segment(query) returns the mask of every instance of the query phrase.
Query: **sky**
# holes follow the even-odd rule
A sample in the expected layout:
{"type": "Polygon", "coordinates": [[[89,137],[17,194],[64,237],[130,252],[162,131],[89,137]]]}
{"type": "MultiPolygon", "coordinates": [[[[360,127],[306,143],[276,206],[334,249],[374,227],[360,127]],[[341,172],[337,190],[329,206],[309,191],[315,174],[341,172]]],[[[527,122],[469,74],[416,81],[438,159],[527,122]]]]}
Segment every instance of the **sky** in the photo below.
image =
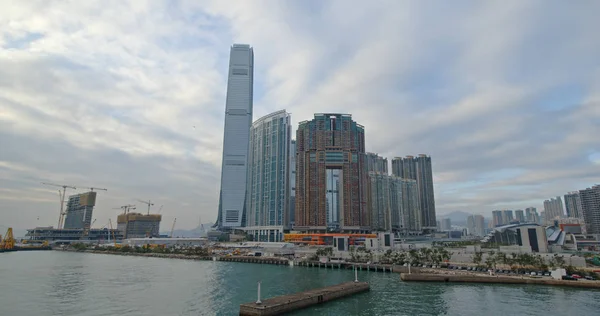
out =
{"type": "Polygon", "coordinates": [[[390,1],[114,1],[0,1],[0,207],[0,229],[57,225],[60,203],[57,187],[41,185],[41,181],[77,186],[66,194],[85,192],[85,187],[100,187],[94,214],[96,228],[115,220],[120,205],[135,204],[144,209],[138,199],[151,200],[163,216],[162,230],[168,229],[176,217],[176,228],[189,229],[216,219],[220,178],[228,57],[232,43],[252,44],[255,54],[254,119],[283,108],[291,113],[294,126],[320,112],[350,113],[357,122],[365,126],[367,150],[389,158],[424,153],[432,156],[437,214],[458,210],[490,216],[492,209],[542,208],[543,200],[600,183],[600,25],[598,1],[390,1]]]}

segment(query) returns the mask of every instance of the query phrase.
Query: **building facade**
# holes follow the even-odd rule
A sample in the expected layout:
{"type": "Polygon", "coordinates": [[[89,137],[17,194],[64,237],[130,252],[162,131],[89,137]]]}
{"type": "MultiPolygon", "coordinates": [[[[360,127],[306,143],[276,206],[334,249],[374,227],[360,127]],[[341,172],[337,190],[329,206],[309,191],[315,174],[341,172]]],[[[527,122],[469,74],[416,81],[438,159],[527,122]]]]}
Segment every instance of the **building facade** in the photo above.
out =
{"type": "Polygon", "coordinates": [[[441,220],[441,230],[444,231],[451,231],[451,219],[449,218],[445,218],[441,220]]]}
{"type": "Polygon", "coordinates": [[[246,232],[254,237],[254,241],[283,241],[283,231],[288,228],[290,220],[289,216],[290,196],[291,191],[290,184],[291,117],[284,109],[267,115],[255,121],[250,130],[250,140],[248,156],[246,211],[247,211],[246,232]]]}
{"type": "Polygon", "coordinates": [[[66,217],[63,229],[89,229],[91,225],[93,209],[95,205],[96,197],[96,192],[91,191],[85,193],[69,196],[66,212],[66,217]]]}
{"type": "Polygon", "coordinates": [[[382,157],[375,153],[366,153],[366,160],[367,172],[374,172],[387,175],[388,173],[389,175],[388,168],[388,162],[387,158],[382,157]]]}
{"type": "Polygon", "coordinates": [[[555,197],[557,198],[551,198],[550,200],[546,200],[544,201],[545,223],[550,223],[555,219],[564,217],[564,211],[563,204],[562,200],[560,196],[555,197]]]}
{"type": "Polygon", "coordinates": [[[365,162],[365,148],[364,127],[353,121],[351,115],[345,114],[315,114],[313,120],[300,122],[296,136],[297,155],[296,160],[296,201],[295,230],[320,232],[327,231],[362,231],[370,229],[370,217],[367,211],[367,176],[365,162]]]}
{"type": "Polygon", "coordinates": [[[564,195],[564,202],[565,204],[567,217],[578,218],[583,218],[583,214],[581,200],[580,195],[578,191],[573,191],[575,192],[570,192],[564,195]]]}
{"type": "Polygon", "coordinates": [[[417,157],[407,156],[405,158],[397,157],[392,160],[392,174],[397,177],[416,180],[418,185],[420,206],[421,212],[422,228],[426,230],[435,230],[437,222],[436,217],[432,168],[431,157],[421,154],[417,157]]]}
{"type": "Polygon", "coordinates": [[[216,224],[219,228],[227,230],[242,227],[246,221],[245,217],[246,197],[246,184],[249,140],[249,133],[252,122],[253,100],[253,67],[254,61],[253,48],[244,44],[235,44],[231,46],[226,100],[221,181],[218,211],[218,216],[216,224]]]}
{"type": "Polygon", "coordinates": [[[579,191],[580,195],[581,202],[584,220],[587,228],[587,233],[591,234],[600,235],[600,185],[594,185],[596,186],[579,191]]]}
{"type": "MultiPolygon", "coordinates": [[[[375,231],[392,231],[392,226],[391,193],[390,175],[377,172],[369,172],[368,177],[367,197],[368,201],[368,209],[370,213],[371,225],[371,229],[375,231]]],[[[396,199],[396,203],[401,202],[401,200],[396,199]]]]}
{"type": "Polygon", "coordinates": [[[290,150],[290,166],[289,170],[290,174],[290,188],[289,213],[290,221],[289,226],[291,230],[295,225],[295,207],[296,185],[296,141],[291,139],[290,150]]]}

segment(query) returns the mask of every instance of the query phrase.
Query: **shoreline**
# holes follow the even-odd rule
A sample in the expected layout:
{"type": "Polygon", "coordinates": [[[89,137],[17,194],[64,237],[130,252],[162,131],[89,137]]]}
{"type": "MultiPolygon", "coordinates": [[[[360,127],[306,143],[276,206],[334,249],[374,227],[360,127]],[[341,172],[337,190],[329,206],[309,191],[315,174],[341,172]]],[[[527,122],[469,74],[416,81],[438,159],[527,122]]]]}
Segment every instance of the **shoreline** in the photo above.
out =
{"type": "Polygon", "coordinates": [[[446,274],[422,273],[417,273],[411,274],[401,273],[400,276],[401,280],[407,282],[427,282],[450,283],[476,283],[499,284],[530,284],[541,285],[560,286],[586,288],[600,289],[600,281],[576,280],[578,281],[568,280],[559,280],[548,278],[544,278],[508,276],[491,276],[479,274],[480,275],[472,275],[460,274],[456,275],[446,274]]]}

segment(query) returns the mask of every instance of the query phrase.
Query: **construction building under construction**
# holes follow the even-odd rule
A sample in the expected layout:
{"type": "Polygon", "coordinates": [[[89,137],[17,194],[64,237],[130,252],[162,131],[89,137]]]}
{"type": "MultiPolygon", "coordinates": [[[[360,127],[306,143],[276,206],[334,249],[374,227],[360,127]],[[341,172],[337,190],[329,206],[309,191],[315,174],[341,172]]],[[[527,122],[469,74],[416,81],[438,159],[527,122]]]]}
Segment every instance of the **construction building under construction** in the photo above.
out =
{"type": "Polygon", "coordinates": [[[96,229],[57,229],[53,227],[38,227],[31,229],[27,229],[27,232],[25,236],[32,240],[47,241],[54,243],[67,243],[87,241],[95,241],[100,242],[104,241],[119,240],[123,240],[123,234],[117,229],[100,228],[96,229]]]}
{"type": "Polygon", "coordinates": [[[89,192],[73,195],[69,197],[66,213],[66,217],[64,225],[64,229],[89,229],[91,225],[93,208],[94,208],[96,200],[96,192],[89,192]]]}
{"type": "Polygon", "coordinates": [[[162,216],[159,214],[146,214],[146,215],[139,213],[123,213],[117,217],[117,228],[123,235],[125,239],[130,238],[159,237],[159,228],[162,216]]]}

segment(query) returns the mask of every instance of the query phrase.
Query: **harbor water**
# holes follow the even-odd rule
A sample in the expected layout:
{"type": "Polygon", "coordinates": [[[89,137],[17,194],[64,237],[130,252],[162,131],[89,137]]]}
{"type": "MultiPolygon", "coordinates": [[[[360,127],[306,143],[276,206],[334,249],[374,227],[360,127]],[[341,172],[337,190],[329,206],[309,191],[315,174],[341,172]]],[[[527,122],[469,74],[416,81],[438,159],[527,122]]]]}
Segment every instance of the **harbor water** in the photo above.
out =
{"type": "MultiPolygon", "coordinates": [[[[184,260],[52,251],[0,253],[0,273],[2,288],[0,299],[0,315],[73,315],[84,316],[117,315],[238,315],[240,304],[255,301],[257,297],[257,282],[261,281],[262,298],[312,289],[353,280],[355,274],[349,270],[325,269],[240,263],[184,260]]],[[[358,273],[359,280],[371,282],[371,291],[296,312],[292,315],[546,315],[596,315],[600,309],[600,291],[594,290],[528,285],[457,284],[401,282],[398,274],[362,271],[358,273]]]]}

